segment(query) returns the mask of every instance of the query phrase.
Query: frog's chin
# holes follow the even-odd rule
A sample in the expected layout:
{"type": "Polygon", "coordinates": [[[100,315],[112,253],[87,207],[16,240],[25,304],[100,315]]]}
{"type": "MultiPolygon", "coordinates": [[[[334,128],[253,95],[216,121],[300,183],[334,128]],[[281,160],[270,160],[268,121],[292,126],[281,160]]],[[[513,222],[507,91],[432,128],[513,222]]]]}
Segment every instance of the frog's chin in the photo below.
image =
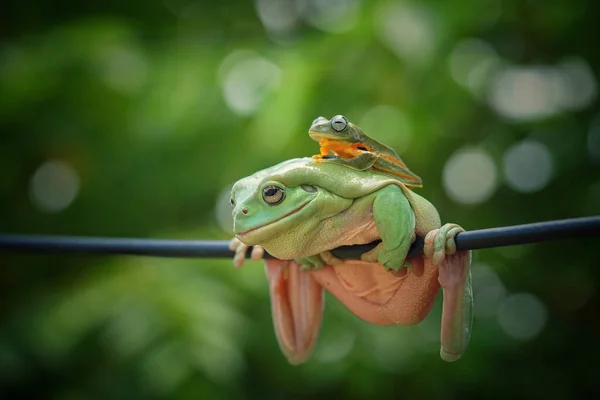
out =
{"type": "Polygon", "coordinates": [[[272,231],[278,232],[279,225],[283,224],[292,216],[298,213],[312,201],[312,198],[297,208],[275,220],[259,226],[250,229],[243,232],[235,233],[235,237],[239,239],[243,243],[250,245],[255,245],[260,244],[263,240],[271,238],[272,234],[272,231]]]}

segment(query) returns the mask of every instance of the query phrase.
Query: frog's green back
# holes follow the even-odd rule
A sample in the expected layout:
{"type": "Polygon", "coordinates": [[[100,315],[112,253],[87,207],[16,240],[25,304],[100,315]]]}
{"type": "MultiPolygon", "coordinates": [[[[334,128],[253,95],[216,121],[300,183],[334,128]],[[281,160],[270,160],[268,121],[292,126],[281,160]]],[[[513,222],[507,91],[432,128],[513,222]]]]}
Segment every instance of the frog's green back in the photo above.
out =
{"type": "Polygon", "coordinates": [[[311,158],[307,157],[288,160],[259,172],[261,180],[275,180],[289,186],[296,187],[303,184],[314,185],[321,187],[339,196],[350,199],[354,199],[371,194],[388,185],[392,184],[400,187],[414,210],[417,220],[417,234],[425,233],[440,226],[441,222],[436,209],[429,201],[410,190],[401,182],[391,175],[372,169],[362,171],[353,169],[339,164],[331,163],[316,162],[311,158]]]}

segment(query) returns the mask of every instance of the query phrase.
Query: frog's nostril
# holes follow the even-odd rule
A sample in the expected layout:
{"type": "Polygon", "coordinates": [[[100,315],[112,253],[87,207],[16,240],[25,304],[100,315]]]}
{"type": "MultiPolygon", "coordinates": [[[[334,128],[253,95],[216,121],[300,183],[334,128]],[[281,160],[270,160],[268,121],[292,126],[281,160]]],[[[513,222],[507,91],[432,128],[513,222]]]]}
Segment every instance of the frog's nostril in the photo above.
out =
{"type": "Polygon", "coordinates": [[[243,209],[242,212],[243,214],[247,214],[248,212],[248,210],[247,209],[243,209]]]}

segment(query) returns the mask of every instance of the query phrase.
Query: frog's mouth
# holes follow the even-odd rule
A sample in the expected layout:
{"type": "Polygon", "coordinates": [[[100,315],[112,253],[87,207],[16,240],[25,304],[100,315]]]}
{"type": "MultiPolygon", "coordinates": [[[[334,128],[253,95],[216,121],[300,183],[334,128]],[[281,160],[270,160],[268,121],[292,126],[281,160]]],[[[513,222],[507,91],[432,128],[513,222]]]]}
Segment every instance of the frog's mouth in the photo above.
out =
{"type": "Polygon", "coordinates": [[[287,218],[299,212],[313,200],[311,199],[297,208],[279,218],[275,220],[259,226],[255,227],[243,232],[237,233],[234,235],[240,240],[248,235],[255,234],[260,232],[266,228],[270,227],[287,218]]]}
{"type": "Polygon", "coordinates": [[[309,136],[313,139],[317,141],[319,141],[325,139],[335,140],[335,139],[339,140],[339,137],[338,137],[334,135],[322,132],[314,131],[309,131],[309,136]]]}

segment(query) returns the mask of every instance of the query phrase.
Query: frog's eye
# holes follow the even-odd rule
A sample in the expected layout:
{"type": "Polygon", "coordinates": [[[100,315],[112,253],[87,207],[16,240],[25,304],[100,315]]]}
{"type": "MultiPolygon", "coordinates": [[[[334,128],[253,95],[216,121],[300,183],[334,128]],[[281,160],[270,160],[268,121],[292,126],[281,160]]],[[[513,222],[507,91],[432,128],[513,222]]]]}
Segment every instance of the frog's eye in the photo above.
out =
{"type": "Polygon", "coordinates": [[[271,185],[264,188],[262,194],[264,200],[267,204],[272,205],[276,205],[282,202],[285,198],[285,192],[282,188],[272,185],[271,185]]]}
{"type": "Polygon", "coordinates": [[[317,190],[316,186],[303,184],[303,185],[300,186],[303,190],[309,193],[316,193],[317,191],[317,190]]]}
{"type": "Polygon", "coordinates": [[[235,201],[232,197],[230,200],[230,202],[232,207],[235,207],[235,201]]]}
{"type": "Polygon", "coordinates": [[[331,128],[337,132],[340,132],[344,130],[348,125],[348,120],[342,115],[336,115],[338,116],[334,116],[331,120],[331,128]]]}

